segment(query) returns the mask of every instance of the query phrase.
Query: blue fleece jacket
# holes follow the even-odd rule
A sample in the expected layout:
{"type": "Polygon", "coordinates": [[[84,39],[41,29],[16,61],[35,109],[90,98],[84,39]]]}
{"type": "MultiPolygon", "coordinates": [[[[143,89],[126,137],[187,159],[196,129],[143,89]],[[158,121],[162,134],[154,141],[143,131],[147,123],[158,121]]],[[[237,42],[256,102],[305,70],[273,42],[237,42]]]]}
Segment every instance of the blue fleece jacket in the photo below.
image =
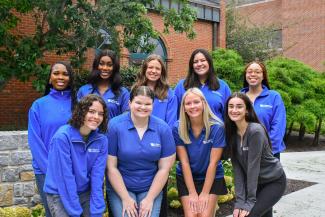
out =
{"type": "MultiPolygon", "coordinates": [[[[274,90],[270,90],[265,86],[263,84],[263,90],[259,96],[255,100],[253,105],[256,113],[259,119],[265,127],[268,133],[271,140],[272,146],[272,150],[273,154],[279,153],[285,150],[286,147],[283,140],[285,134],[286,124],[286,112],[284,104],[280,94],[274,90]]],[[[248,88],[244,88],[240,91],[244,93],[248,92],[248,88]]]]}
{"type": "Polygon", "coordinates": [[[51,89],[49,94],[38,99],[34,101],[29,111],[28,122],[28,141],[33,158],[32,164],[35,174],[46,174],[48,162],[48,157],[49,145],[52,138],[57,129],[68,122],[68,121],[71,116],[71,91],[58,91],[54,89],[51,89]]]}
{"type": "Polygon", "coordinates": [[[90,213],[92,217],[102,216],[106,206],[104,200],[102,188],[107,156],[108,152],[107,137],[93,130],[89,136],[88,142],[84,142],[82,137],[78,129],[74,128],[70,125],[63,125],[53,137],[49,154],[49,164],[44,186],[44,192],[51,194],[55,194],[59,195],[65,209],[70,216],[80,216],[83,211],[79,199],[79,194],[90,190],[90,213]]]}

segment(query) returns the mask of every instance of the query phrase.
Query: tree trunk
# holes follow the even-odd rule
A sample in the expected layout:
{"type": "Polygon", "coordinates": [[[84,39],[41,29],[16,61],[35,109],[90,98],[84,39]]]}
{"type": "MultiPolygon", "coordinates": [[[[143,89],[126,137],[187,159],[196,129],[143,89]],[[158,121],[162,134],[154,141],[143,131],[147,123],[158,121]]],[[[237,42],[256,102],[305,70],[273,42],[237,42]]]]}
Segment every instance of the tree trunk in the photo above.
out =
{"type": "Polygon", "coordinates": [[[321,128],[322,122],[322,118],[319,118],[318,121],[318,125],[316,122],[315,133],[312,145],[314,146],[318,146],[319,144],[319,140],[321,128]]]}
{"type": "Polygon", "coordinates": [[[284,142],[287,142],[291,134],[293,127],[294,122],[292,121],[289,126],[289,128],[287,128],[287,132],[284,139],[284,142]]]}
{"type": "Polygon", "coordinates": [[[298,137],[301,142],[304,138],[306,128],[304,124],[302,122],[300,125],[299,133],[299,137],[298,137]]]}

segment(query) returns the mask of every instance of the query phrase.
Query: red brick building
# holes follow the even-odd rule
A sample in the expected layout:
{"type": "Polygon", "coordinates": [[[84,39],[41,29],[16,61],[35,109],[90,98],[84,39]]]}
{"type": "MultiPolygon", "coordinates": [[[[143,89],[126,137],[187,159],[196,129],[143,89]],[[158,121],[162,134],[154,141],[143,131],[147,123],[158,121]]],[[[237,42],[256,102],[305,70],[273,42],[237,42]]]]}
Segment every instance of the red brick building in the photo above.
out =
{"type": "MultiPolygon", "coordinates": [[[[195,24],[195,30],[198,36],[193,40],[187,39],[185,34],[177,34],[172,31],[169,35],[163,34],[163,21],[160,15],[153,13],[148,14],[152,21],[156,30],[160,33],[160,42],[162,47],[161,51],[166,59],[168,70],[170,83],[174,84],[181,78],[185,76],[190,55],[193,50],[197,48],[204,48],[211,51],[214,47],[225,47],[225,0],[191,0],[191,5],[197,10],[198,20],[195,24]]],[[[36,92],[32,87],[31,82],[23,83],[13,79],[4,86],[0,93],[0,129],[21,129],[26,128],[28,111],[33,101],[42,95],[36,92]]],[[[32,34],[35,28],[33,24],[33,16],[25,16],[21,17],[22,21],[18,27],[17,31],[32,34]]],[[[51,64],[59,60],[67,60],[68,56],[56,56],[49,53],[46,57],[47,62],[51,64]]],[[[90,50],[87,55],[87,60],[85,67],[90,68],[94,55],[94,50],[90,50]]],[[[123,51],[121,55],[121,60],[122,64],[127,64],[129,60],[130,56],[127,51],[123,51]]],[[[174,7],[170,0],[160,0],[166,7],[174,7]]]]}
{"type": "Polygon", "coordinates": [[[259,26],[268,25],[275,25],[279,33],[278,39],[284,56],[299,60],[319,71],[325,71],[325,1],[323,0],[241,0],[237,0],[237,10],[250,24],[259,26]]]}

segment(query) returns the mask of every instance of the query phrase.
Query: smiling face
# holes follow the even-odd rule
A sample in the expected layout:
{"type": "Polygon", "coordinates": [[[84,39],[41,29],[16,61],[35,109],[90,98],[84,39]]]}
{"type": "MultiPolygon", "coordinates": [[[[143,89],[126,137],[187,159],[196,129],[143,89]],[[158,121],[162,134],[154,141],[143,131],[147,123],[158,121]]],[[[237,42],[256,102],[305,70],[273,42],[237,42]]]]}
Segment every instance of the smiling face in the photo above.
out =
{"type": "Polygon", "coordinates": [[[104,113],[104,109],[101,103],[97,101],[94,101],[91,106],[90,106],[88,111],[85,116],[84,121],[82,128],[86,129],[90,131],[92,130],[96,130],[99,127],[103,120],[104,113]]]}
{"type": "Polygon", "coordinates": [[[148,118],[150,115],[152,111],[153,107],[153,101],[150,97],[146,96],[138,95],[134,97],[132,101],[129,102],[129,104],[130,110],[133,116],[137,118],[148,118]]]}
{"type": "Polygon", "coordinates": [[[232,98],[231,98],[228,103],[228,115],[230,119],[231,120],[235,122],[235,123],[238,122],[246,121],[246,119],[245,117],[248,111],[247,110],[244,100],[240,98],[236,97],[232,98]]]}
{"type": "Polygon", "coordinates": [[[245,75],[245,78],[247,82],[250,87],[257,87],[262,86],[262,82],[264,78],[263,74],[263,70],[260,65],[256,63],[253,63],[247,67],[245,75]]]}
{"type": "Polygon", "coordinates": [[[60,91],[63,90],[64,90],[68,87],[70,79],[70,76],[66,68],[63,64],[56,64],[52,67],[52,71],[51,71],[49,83],[52,84],[53,88],[60,91]]]}
{"type": "Polygon", "coordinates": [[[157,60],[150,60],[152,61],[148,62],[147,67],[145,74],[146,77],[149,82],[156,82],[160,79],[162,71],[162,67],[159,61],[157,60]]]}
{"type": "Polygon", "coordinates": [[[193,68],[195,73],[201,78],[206,78],[208,75],[209,68],[209,64],[205,56],[201,53],[197,53],[194,57],[193,64],[193,68]]]}
{"type": "Polygon", "coordinates": [[[100,72],[100,77],[104,80],[109,79],[111,75],[113,70],[113,62],[111,58],[112,57],[106,56],[102,56],[99,62],[98,69],[100,72]]]}
{"type": "Polygon", "coordinates": [[[184,99],[184,109],[185,113],[189,116],[190,120],[192,118],[202,118],[203,113],[204,109],[204,103],[200,96],[199,96],[191,92],[187,94],[184,99]]]}

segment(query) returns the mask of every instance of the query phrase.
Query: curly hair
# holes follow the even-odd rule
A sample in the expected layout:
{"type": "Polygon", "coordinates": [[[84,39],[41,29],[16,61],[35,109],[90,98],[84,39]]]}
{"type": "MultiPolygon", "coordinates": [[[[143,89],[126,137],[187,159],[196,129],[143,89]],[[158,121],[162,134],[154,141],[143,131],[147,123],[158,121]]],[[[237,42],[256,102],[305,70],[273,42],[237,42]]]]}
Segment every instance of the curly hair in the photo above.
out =
{"type": "Polygon", "coordinates": [[[101,97],[94,94],[89,94],[81,99],[75,107],[73,111],[72,118],[69,120],[69,124],[74,127],[74,128],[79,129],[83,126],[85,119],[85,117],[93,103],[93,102],[97,101],[102,105],[104,113],[102,122],[98,128],[101,133],[106,133],[107,129],[108,117],[106,105],[102,98],[101,97]]]}

